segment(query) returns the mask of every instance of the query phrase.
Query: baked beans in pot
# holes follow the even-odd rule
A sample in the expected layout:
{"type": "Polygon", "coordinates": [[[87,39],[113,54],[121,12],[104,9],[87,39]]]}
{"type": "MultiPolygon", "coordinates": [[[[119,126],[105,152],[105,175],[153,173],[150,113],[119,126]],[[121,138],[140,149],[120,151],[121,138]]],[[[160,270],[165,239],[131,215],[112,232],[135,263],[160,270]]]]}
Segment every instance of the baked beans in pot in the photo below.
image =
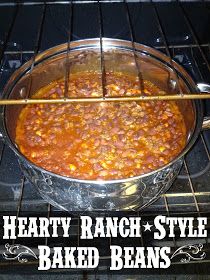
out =
{"type": "MultiPolygon", "coordinates": [[[[57,207],[69,211],[97,211],[130,210],[141,209],[150,203],[169,188],[176,177],[181,167],[184,155],[194,143],[201,129],[203,118],[202,103],[198,101],[155,101],[138,103],[134,102],[122,103],[105,103],[97,104],[93,108],[91,104],[41,105],[28,105],[24,108],[19,105],[14,105],[3,108],[3,135],[7,142],[17,155],[24,174],[32,184],[37,187],[44,199],[57,207]],[[28,135],[30,139],[30,150],[26,144],[27,126],[33,128],[28,135]],[[71,131],[71,138],[65,143],[64,131],[71,131]],[[43,149],[39,149],[39,157],[36,153],[37,149],[32,145],[39,142],[43,149]],[[52,148],[55,144],[55,150],[49,158],[48,142],[52,148]],[[42,128],[53,128],[43,141],[43,136],[47,131],[42,128]],[[63,160],[56,164],[59,160],[59,149],[60,147],[63,160]],[[50,121],[50,114],[58,119],[50,121]],[[150,147],[154,153],[147,153],[150,147]],[[63,114],[66,119],[61,123],[63,114]],[[76,144],[76,139],[83,140],[76,144]],[[24,119],[24,111],[28,118],[24,119]],[[62,137],[59,142],[59,132],[62,137]]],[[[5,98],[27,98],[28,88],[30,84],[30,96],[35,99],[40,93],[44,97],[54,98],[64,96],[64,79],[66,68],[66,43],[37,55],[33,71],[29,72],[32,61],[28,62],[15,72],[4,89],[5,98]]],[[[186,93],[199,92],[198,88],[183,68],[174,62],[173,69],[170,65],[170,59],[162,53],[143,45],[135,44],[146,94],[173,94],[178,93],[180,89],[186,93]],[[176,74],[180,78],[177,84],[176,74]]],[[[103,44],[106,74],[106,90],[108,95],[132,95],[139,94],[138,75],[133,54],[131,42],[111,39],[104,39],[103,44]]],[[[99,95],[101,86],[99,39],[72,42],[69,54],[70,68],[70,79],[69,86],[75,89],[75,95],[99,95]]],[[[69,94],[74,91],[69,90],[69,94]]]]}

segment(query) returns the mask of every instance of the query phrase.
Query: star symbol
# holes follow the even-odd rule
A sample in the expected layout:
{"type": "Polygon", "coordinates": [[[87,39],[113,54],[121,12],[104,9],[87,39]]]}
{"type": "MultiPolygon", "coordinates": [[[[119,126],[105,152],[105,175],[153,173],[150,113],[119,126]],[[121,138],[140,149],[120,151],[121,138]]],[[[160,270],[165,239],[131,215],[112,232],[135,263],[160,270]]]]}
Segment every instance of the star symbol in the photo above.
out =
{"type": "Polygon", "coordinates": [[[144,226],[143,224],[144,230],[144,231],[148,231],[147,230],[151,231],[151,227],[154,225],[151,225],[147,222],[144,226]]]}

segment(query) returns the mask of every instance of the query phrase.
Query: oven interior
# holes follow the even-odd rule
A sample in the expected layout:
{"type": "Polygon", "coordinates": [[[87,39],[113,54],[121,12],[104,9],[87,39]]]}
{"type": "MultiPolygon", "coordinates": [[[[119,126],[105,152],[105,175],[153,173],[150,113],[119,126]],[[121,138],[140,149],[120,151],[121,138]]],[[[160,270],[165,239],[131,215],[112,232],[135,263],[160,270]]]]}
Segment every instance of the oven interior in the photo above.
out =
{"type": "MultiPolygon", "coordinates": [[[[166,2],[138,1],[79,1],[35,2],[25,1],[21,4],[1,2],[0,7],[1,28],[0,33],[0,86],[1,92],[10,75],[25,62],[34,58],[40,52],[56,45],[80,39],[102,37],[115,38],[135,41],[155,48],[166,54],[183,66],[196,82],[210,83],[210,34],[207,27],[210,23],[210,5],[207,1],[197,2],[172,1],[166,2]]],[[[142,212],[132,212],[125,215],[141,216],[144,222],[152,220],[155,215],[160,214],[171,216],[201,216],[210,214],[210,131],[204,131],[200,135],[196,143],[185,158],[183,168],[170,190],[142,212]]],[[[23,176],[14,153],[2,142],[0,142],[0,215],[9,214],[19,216],[58,216],[67,215],[46,203],[23,176]]],[[[122,246],[139,244],[139,246],[156,246],[155,242],[145,231],[141,239],[129,239],[129,245],[127,240],[120,238],[113,240],[106,238],[102,245],[100,239],[95,241],[94,246],[98,247],[101,252],[100,269],[106,271],[110,257],[107,249],[111,243],[122,246]]],[[[41,243],[53,246],[60,244],[68,244],[68,239],[62,238],[57,239],[49,238],[43,238],[43,240],[30,239],[20,240],[24,245],[36,248],[41,243]]],[[[72,214],[72,223],[71,242],[77,246],[92,246],[91,241],[82,241],[78,238],[80,229],[79,218],[72,214]]],[[[168,239],[168,244],[175,249],[185,244],[185,239],[168,239]]],[[[204,245],[207,255],[205,262],[210,262],[209,245],[210,241],[209,237],[198,241],[204,245]]],[[[210,115],[210,101],[204,101],[205,115],[210,115]]],[[[30,265],[24,265],[24,269],[36,266],[37,260],[31,259],[30,265]]],[[[0,266],[9,265],[0,257],[0,266]]],[[[22,269],[23,265],[16,261],[16,269],[22,269]]],[[[5,240],[1,240],[0,250],[3,251],[5,240]]],[[[158,243],[158,246],[164,246],[164,241],[158,243]]],[[[198,243],[197,238],[193,243],[198,243]]]]}

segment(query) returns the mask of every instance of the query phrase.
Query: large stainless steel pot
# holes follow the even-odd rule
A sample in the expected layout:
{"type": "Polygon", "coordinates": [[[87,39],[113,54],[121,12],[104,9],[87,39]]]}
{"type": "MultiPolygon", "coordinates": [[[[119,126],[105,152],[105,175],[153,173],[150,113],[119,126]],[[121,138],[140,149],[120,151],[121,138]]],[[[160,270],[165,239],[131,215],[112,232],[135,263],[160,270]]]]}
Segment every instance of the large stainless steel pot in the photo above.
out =
{"type": "MultiPolygon", "coordinates": [[[[199,134],[202,127],[203,119],[203,113],[202,104],[199,100],[193,101],[186,100],[184,101],[176,101],[184,117],[188,134],[188,140],[185,149],[171,162],[162,168],[144,175],[118,180],[113,180],[101,182],[97,181],[79,180],[57,175],[47,171],[35,165],[24,157],[20,152],[15,143],[15,131],[17,118],[22,106],[16,105],[1,107],[2,111],[1,125],[3,138],[9,145],[18,157],[19,162],[23,172],[26,177],[39,191],[42,197],[53,205],[64,210],[71,211],[97,211],[134,210],[141,209],[151,203],[163,193],[167,191],[178,174],[183,162],[183,157],[193,145],[199,134]]],[[[72,42],[70,46],[69,57],[69,65],[66,59],[67,44],[60,45],[39,54],[35,59],[33,71],[30,71],[33,60],[26,63],[13,74],[7,84],[4,90],[4,98],[25,98],[29,88],[32,96],[38,89],[54,80],[65,76],[66,67],[70,66],[70,73],[86,70],[91,70],[100,71],[101,54],[100,53],[100,39],[91,39],[72,42]]],[[[180,89],[185,93],[196,92],[200,92],[199,88],[183,68],[173,61],[173,68],[170,59],[162,53],[149,47],[135,43],[136,55],[139,67],[143,78],[151,81],[169,94],[177,93],[180,89]],[[177,83],[177,75],[179,78],[179,83],[177,83]]],[[[106,71],[119,71],[129,73],[133,75],[138,75],[132,43],[127,41],[108,39],[103,39],[103,48],[106,71]]],[[[201,90],[210,91],[206,84],[200,84],[201,90]]],[[[209,126],[209,118],[205,122],[205,127],[209,126]]]]}

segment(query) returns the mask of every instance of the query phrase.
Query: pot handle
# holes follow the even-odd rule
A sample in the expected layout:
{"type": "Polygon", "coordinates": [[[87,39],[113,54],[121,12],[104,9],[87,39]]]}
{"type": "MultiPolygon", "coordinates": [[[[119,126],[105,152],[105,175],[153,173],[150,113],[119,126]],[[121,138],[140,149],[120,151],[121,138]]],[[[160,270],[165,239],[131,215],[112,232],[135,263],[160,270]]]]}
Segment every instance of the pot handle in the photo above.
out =
{"type": "MultiPolygon", "coordinates": [[[[210,85],[208,84],[202,83],[198,83],[197,86],[200,91],[201,92],[206,93],[210,93],[210,85]]],[[[208,116],[204,117],[204,118],[202,126],[202,130],[210,129],[210,116],[208,116]]]]}

